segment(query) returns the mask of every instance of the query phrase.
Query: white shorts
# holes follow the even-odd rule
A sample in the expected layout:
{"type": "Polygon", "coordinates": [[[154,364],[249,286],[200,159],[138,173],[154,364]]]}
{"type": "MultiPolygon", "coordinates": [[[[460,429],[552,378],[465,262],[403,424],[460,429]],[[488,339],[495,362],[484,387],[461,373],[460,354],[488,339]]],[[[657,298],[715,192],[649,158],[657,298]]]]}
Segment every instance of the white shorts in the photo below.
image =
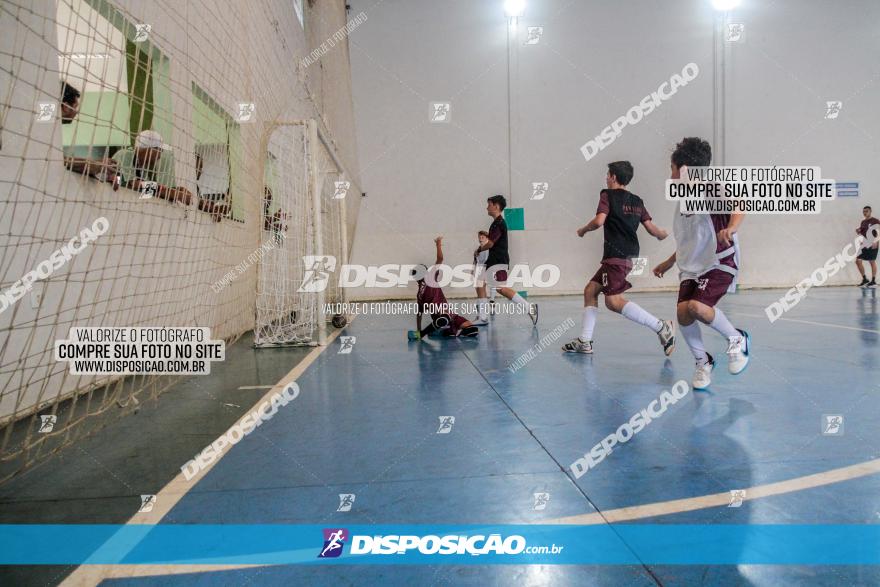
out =
{"type": "Polygon", "coordinates": [[[477,288],[485,287],[487,284],[485,277],[486,270],[486,266],[484,264],[475,265],[475,270],[474,274],[476,279],[475,282],[477,288]]]}

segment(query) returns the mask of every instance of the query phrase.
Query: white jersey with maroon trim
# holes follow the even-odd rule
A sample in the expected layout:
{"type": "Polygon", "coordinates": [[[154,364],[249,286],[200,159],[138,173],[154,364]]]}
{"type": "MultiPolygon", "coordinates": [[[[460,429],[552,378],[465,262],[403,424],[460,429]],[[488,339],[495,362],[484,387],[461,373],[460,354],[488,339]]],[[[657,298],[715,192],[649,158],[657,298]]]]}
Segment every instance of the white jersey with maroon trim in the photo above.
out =
{"type": "Polygon", "coordinates": [[[676,243],[676,262],[680,271],[679,280],[684,281],[690,279],[695,279],[713,269],[719,269],[732,274],[735,278],[737,274],[737,268],[728,263],[721,263],[722,259],[732,256],[738,261],[738,242],[737,235],[733,234],[733,245],[719,251],[716,229],[710,214],[696,214],[686,215],[681,213],[676,209],[673,224],[673,230],[676,243]]]}

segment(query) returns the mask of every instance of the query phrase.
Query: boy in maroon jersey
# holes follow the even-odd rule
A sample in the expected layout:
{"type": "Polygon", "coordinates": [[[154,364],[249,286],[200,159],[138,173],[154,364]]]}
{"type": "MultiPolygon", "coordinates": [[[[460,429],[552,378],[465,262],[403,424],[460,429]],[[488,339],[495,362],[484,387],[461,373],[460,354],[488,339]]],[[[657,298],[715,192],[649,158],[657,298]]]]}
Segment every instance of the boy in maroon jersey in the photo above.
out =
{"type": "Polygon", "coordinates": [[[664,352],[668,357],[674,349],[674,331],[672,320],[660,320],[636,304],[625,299],[623,293],[633,286],[625,279],[632,268],[632,258],[639,256],[639,244],[636,232],[640,224],[644,226],[647,232],[659,240],[665,239],[669,233],[654,224],[641,198],[625,189],[633,176],[633,167],[627,160],[609,163],[606,179],[607,189],[601,191],[596,215],[588,224],[577,231],[579,237],[599,228],[604,228],[604,250],[600,268],[584,288],[584,310],[581,336],[561,347],[565,352],[589,354],[593,352],[593,332],[598,311],[598,297],[600,293],[604,294],[606,308],[652,330],[657,334],[664,352]]]}
{"type": "Polygon", "coordinates": [[[424,273],[422,278],[418,280],[418,286],[417,301],[418,305],[417,318],[417,332],[419,338],[424,337],[435,331],[440,331],[444,336],[477,337],[479,333],[478,328],[465,318],[457,314],[443,310],[442,305],[447,307],[448,303],[441,288],[435,285],[429,285],[428,281],[436,285],[439,271],[438,266],[443,263],[442,236],[438,236],[434,241],[436,246],[436,257],[434,266],[430,269],[424,267],[424,273]],[[432,322],[422,330],[422,316],[428,310],[434,310],[431,314],[432,322]],[[427,308],[429,304],[433,308],[427,308]]]}
{"type": "MultiPolygon", "coordinates": [[[[750,337],[746,331],[736,328],[716,304],[727,291],[738,271],[736,258],[737,242],[735,235],[743,218],[743,213],[723,214],[682,214],[678,208],[675,213],[673,230],[676,242],[676,251],[667,259],[654,268],[653,273],[660,278],[676,263],[680,270],[680,285],[677,304],[677,318],[680,330],[696,360],[696,368],[692,384],[694,389],[705,389],[709,387],[715,362],[704,346],[699,323],[706,324],[728,340],[728,369],[731,374],[740,374],[749,363],[750,337]]],[[[696,137],[688,137],[678,143],[671,157],[671,179],[688,180],[687,167],[703,167],[711,165],[711,148],[707,141],[696,137]]]]}
{"type": "MultiPolygon", "coordinates": [[[[866,239],[866,245],[860,252],[856,260],[856,265],[862,277],[859,287],[876,287],[877,266],[876,261],[878,250],[878,244],[876,241],[871,244],[866,239]],[[872,276],[870,282],[866,277],[863,261],[869,261],[872,276]]],[[[880,224],[880,221],[872,216],[872,210],[870,206],[863,207],[863,219],[856,233],[867,239],[867,234],[871,226],[880,224]]]]}

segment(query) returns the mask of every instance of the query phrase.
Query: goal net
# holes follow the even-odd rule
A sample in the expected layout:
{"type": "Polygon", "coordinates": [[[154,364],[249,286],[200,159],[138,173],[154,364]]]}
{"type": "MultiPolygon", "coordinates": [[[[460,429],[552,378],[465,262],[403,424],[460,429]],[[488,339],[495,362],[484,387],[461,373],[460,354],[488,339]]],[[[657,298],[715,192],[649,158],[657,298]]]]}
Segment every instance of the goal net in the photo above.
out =
{"type": "Polygon", "coordinates": [[[184,2],[117,2],[113,0],[3,0],[0,4],[0,482],[165,392],[181,379],[176,375],[77,375],[54,356],[55,342],[67,339],[72,327],[208,327],[212,338],[230,343],[252,329],[257,346],[321,343],[326,315],[321,304],[343,298],[333,282],[320,292],[300,292],[307,272],[303,257],[322,255],[346,259],[345,202],[357,209],[353,198],[334,199],[336,181],[345,176],[333,140],[354,137],[344,120],[334,126],[345,136],[329,137],[324,103],[314,97],[310,86],[347,88],[348,63],[343,44],[308,67],[300,61],[309,52],[302,19],[336,29],[345,23],[345,12],[335,3],[294,3],[287,0],[262,0],[257,8],[249,3],[196,0],[184,2]],[[87,227],[107,228],[73,253],[69,245],[87,227]]]}
{"type": "Polygon", "coordinates": [[[313,121],[277,124],[270,132],[267,143],[265,186],[263,192],[264,227],[261,236],[261,249],[265,252],[260,259],[257,298],[255,341],[256,347],[319,344],[322,340],[326,321],[332,319],[333,312],[327,311],[327,307],[344,301],[344,289],[339,287],[333,270],[347,261],[345,202],[352,185],[320,135],[313,121]]]}

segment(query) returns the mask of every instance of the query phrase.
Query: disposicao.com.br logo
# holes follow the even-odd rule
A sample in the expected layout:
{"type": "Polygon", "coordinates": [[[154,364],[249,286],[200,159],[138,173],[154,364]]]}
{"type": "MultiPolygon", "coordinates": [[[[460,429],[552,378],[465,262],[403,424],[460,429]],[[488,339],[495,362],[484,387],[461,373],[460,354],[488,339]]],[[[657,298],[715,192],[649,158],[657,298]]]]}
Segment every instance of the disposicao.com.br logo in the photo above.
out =
{"type": "Polygon", "coordinates": [[[410,283],[424,279],[427,284],[432,287],[472,288],[482,282],[492,286],[506,285],[510,287],[537,288],[553,287],[560,280],[560,270],[556,265],[548,264],[537,265],[533,270],[528,264],[497,265],[487,268],[466,264],[451,266],[443,264],[433,265],[429,268],[420,264],[402,264],[366,265],[346,264],[339,266],[338,273],[336,257],[326,256],[303,256],[304,271],[299,293],[312,293],[324,291],[337,272],[337,285],[344,288],[355,287],[386,288],[405,287],[410,283]]]}
{"type": "Polygon", "coordinates": [[[348,530],[343,528],[323,529],[323,546],[317,558],[336,558],[342,554],[346,541],[350,538],[349,555],[403,555],[417,553],[423,555],[469,555],[474,556],[491,555],[550,554],[560,554],[565,546],[553,544],[549,546],[528,546],[523,535],[511,535],[504,537],[500,534],[491,534],[461,535],[457,534],[435,535],[350,535],[348,530]]]}

